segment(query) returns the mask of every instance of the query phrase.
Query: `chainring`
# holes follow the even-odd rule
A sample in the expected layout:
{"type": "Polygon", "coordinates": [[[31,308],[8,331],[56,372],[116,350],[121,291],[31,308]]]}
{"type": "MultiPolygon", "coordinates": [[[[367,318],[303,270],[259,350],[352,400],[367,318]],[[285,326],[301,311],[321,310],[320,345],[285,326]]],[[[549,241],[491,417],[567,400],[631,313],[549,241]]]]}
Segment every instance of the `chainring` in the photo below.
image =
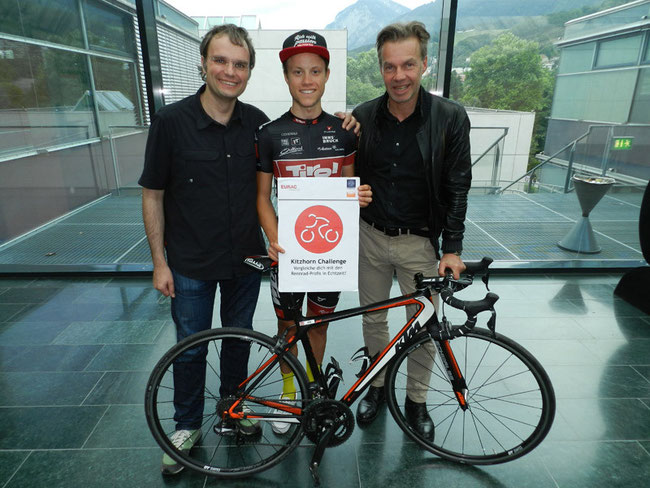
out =
{"type": "Polygon", "coordinates": [[[354,429],[354,414],[347,405],[340,401],[332,399],[314,399],[303,411],[302,424],[307,437],[311,441],[317,445],[327,428],[334,426],[334,432],[327,443],[327,447],[332,447],[340,445],[350,437],[354,429]]]}

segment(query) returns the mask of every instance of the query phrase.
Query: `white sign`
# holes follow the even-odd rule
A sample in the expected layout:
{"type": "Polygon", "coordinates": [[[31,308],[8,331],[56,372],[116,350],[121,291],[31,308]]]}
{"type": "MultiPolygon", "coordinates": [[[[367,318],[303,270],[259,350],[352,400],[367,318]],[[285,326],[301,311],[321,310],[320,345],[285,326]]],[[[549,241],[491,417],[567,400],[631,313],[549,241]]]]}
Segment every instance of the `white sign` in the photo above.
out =
{"type": "Polygon", "coordinates": [[[356,291],[358,287],[359,205],[358,196],[359,178],[332,177],[324,178],[315,177],[300,178],[278,178],[278,220],[279,243],[286,252],[279,255],[278,286],[280,292],[356,291]]]}

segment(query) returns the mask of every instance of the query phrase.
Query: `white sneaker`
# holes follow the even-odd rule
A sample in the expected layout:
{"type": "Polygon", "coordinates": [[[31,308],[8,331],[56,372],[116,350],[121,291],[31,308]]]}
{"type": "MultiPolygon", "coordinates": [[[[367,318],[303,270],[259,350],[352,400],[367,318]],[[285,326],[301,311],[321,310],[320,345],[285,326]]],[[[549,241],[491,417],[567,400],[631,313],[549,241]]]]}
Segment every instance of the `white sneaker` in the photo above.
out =
{"type": "MultiPolygon", "coordinates": [[[[178,430],[173,433],[170,439],[175,448],[182,452],[186,452],[191,449],[201,436],[201,432],[200,428],[195,430],[178,430]]],[[[161,470],[163,475],[173,475],[181,472],[184,468],[184,466],[178,463],[166,454],[164,453],[161,470]]]]}
{"type": "MultiPolygon", "coordinates": [[[[289,430],[291,426],[291,423],[279,420],[274,420],[276,421],[271,421],[271,426],[274,433],[278,435],[282,435],[286,434],[289,430]]],[[[295,399],[289,395],[285,396],[285,394],[281,394],[279,398],[280,401],[291,401],[295,399]]],[[[286,413],[276,409],[272,409],[272,413],[286,413]]]]}

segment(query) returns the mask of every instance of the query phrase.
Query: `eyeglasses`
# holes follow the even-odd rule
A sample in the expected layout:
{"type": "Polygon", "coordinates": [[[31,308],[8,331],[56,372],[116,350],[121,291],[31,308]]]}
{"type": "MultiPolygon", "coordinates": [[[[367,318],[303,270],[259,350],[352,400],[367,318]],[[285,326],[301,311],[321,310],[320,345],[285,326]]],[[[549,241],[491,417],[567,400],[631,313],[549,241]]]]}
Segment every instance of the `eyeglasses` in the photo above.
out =
{"type": "Polygon", "coordinates": [[[227,67],[225,66],[231,65],[234,70],[242,72],[248,71],[249,67],[249,63],[244,61],[236,60],[231,60],[227,58],[218,56],[213,56],[208,59],[212,62],[220,66],[227,67]]]}

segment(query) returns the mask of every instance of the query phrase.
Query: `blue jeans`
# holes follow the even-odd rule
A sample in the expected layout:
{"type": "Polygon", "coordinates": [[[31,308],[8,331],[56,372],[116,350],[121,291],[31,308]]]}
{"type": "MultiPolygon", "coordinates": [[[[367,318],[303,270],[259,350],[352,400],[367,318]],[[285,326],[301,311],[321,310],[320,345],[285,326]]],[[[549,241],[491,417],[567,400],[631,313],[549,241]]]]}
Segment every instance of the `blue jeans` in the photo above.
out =
{"type": "MultiPolygon", "coordinates": [[[[252,329],[252,321],[259,293],[261,276],[258,272],[234,279],[205,281],[188,278],[172,270],[176,298],[172,299],[171,310],[172,316],[177,329],[177,340],[180,341],[192,334],[211,328],[217,284],[221,293],[220,314],[222,326],[252,329]]],[[[174,398],[176,429],[197,429],[202,425],[205,394],[207,345],[192,348],[175,360],[173,368],[174,386],[174,398]]],[[[231,340],[223,342],[220,354],[220,379],[219,392],[222,397],[235,393],[239,384],[247,377],[247,368],[250,345],[243,341],[231,340]]]]}

